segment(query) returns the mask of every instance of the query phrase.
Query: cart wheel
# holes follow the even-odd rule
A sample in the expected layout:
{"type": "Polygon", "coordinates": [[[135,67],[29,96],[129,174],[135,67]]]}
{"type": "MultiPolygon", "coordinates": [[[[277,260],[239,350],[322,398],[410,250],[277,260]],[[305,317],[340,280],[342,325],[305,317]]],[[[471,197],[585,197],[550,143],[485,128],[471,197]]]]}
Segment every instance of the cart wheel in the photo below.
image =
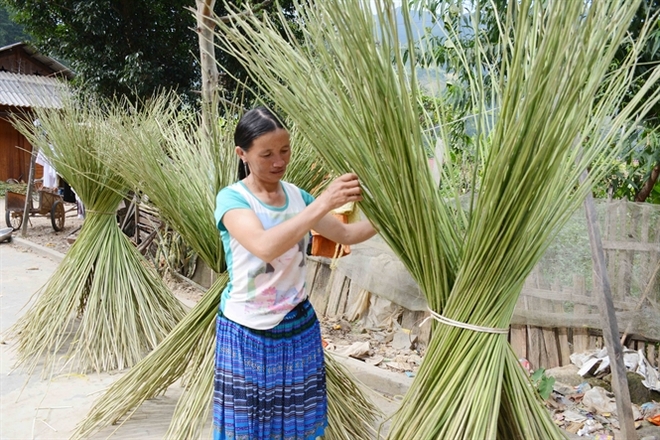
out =
{"type": "Polygon", "coordinates": [[[18,230],[21,227],[23,219],[23,211],[14,211],[6,210],[5,221],[6,219],[6,225],[14,230],[18,230]]]}
{"type": "Polygon", "coordinates": [[[58,200],[53,203],[51,210],[51,221],[53,229],[58,232],[64,228],[65,218],[65,211],[63,203],[58,200]]]}

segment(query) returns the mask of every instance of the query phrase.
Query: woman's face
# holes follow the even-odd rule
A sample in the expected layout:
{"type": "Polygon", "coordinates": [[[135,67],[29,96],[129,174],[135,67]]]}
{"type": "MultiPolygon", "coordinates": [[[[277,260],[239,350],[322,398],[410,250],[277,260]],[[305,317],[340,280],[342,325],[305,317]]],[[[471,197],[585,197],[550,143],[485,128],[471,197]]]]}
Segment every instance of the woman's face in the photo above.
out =
{"type": "Polygon", "coordinates": [[[236,151],[240,158],[248,164],[250,172],[254,177],[266,182],[277,182],[281,179],[285,172],[290,159],[291,152],[290,141],[290,137],[287,131],[283,129],[277,129],[255,139],[250,149],[246,152],[239,147],[236,147],[236,151]]]}

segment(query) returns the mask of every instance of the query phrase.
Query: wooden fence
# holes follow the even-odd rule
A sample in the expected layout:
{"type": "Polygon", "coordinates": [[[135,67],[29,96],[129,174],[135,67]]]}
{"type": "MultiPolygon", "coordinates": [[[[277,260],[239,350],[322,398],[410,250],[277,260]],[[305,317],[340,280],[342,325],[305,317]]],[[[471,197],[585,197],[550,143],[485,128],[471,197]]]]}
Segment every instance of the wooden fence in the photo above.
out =
{"type": "MultiPolygon", "coordinates": [[[[527,279],[514,313],[509,339],[518,356],[528,359],[534,368],[541,367],[549,368],[570,364],[570,354],[603,347],[599,308],[600,297],[593,290],[591,257],[583,212],[577,212],[555,240],[544,257],[527,279]]],[[[660,206],[622,201],[597,203],[600,226],[619,329],[628,348],[643,350],[651,365],[658,367],[660,363],[660,206]]],[[[310,297],[318,313],[323,316],[355,319],[368,313],[370,302],[364,297],[371,295],[340,272],[332,273],[328,259],[312,259],[309,266],[307,284],[310,288],[310,297]]],[[[404,309],[396,316],[400,325],[418,333],[421,344],[428,340],[428,332],[416,325],[426,316],[425,312],[404,309]]]]}
{"type": "MultiPolygon", "coordinates": [[[[570,354],[602,347],[601,316],[599,311],[600,295],[593,291],[593,277],[583,212],[578,212],[554,242],[548,253],[527,279],[512,319],[510,341],[517,354],[528,359],[533,366],[550,368],[570,363],[570,354]]],[[[659,366],[660,313],[660,206],[622,201],[598,204],[599,221],[619,330],[629,348],[643,351],[652,365],[659,366]]]]}

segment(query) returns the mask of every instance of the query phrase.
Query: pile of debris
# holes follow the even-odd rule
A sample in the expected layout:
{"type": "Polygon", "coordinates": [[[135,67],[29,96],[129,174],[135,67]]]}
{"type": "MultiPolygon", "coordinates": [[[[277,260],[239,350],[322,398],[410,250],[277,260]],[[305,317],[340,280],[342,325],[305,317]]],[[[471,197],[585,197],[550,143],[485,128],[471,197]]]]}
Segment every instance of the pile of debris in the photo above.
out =
{"type": "MultiPolygon", "coordinates": [[[[556,424],[566,432],[578,437],[602,440],[613,440],[620,432],[615,397],[612,392],[611,379],[606,349],[602,349],[571,355],[573,364],[540,372],[545,377],[555,379],[545,403],[556,424]]],[[[388,326],[376,328],[370,328],[358,323],[351,323],[343,319],[326,319],[321,321],[323,339],[326,350],[361,360],[368,364],[387,370],[398,372],[413,378],[421,363],[425,347],[418,343],[415,331],[399,326],[395,321],[388,326]]],[[[624,354],[635,422],[640,440],[660,440],[660,385],[658,371],[650,365],[642,353],[625,349],[624,354]]],[[[522,358],[520,364],[530,366],[522,358]]]]}
{"type": "Polygon", "coordinates": [[[413,377],[421,364],[425,347],[418,343],[418,338],[413,330],[404,328],[396,324],[382,328],[368,328],[356,323],[352,324],[343,319],[322,319],[321,324],[324,343],[326,349],[341,355],[361,360],[368,364],[381,368],[406,374],[409,377],[413,377]]]}
{"type": "MultiPolygon", "coordinates": [[[[612,391],[609,363],[606,349],[571,354],[572,365],[547,370],[544,374],[555,379],[552,393],[546,401],[546,405],[551,412],[556,423],[567,432],[592,439],[613,439],[620,430],[615,397],[612,391]]],[[[649,364],[642,352],[625,349],[624,356],[635,424],[640,439],[653,439],[660,440],[660,383],[658,379],[658,371],[649,364]]]]}
{"type": "MultiPolygon", "coordinates": [[[[614,394],[601,386],[593,386],[588,382],[583,382],[576,386],[569,386],[560,382],[556,382],[552,395],[546,402],[546,406],[550,409],[557,425],[568,432],[582,436],[601,439],[613,438],[620,428],[614,394]]],[[[646,428],[643,431],[660,439],[660,426],[655,426],[660,424],[660,403],[651,401],[640,405],[634,404],[632,406],[636,429],[646,428]]]]}

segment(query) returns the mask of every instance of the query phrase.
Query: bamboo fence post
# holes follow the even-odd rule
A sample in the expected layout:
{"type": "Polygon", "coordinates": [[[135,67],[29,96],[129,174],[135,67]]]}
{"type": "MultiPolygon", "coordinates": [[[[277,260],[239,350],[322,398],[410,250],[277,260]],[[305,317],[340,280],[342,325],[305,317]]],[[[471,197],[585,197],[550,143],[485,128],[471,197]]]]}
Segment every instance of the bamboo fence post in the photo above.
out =
{"type": "Polygon", "coordinates": [[[619,337],[619,332],[617,323],[604,253],[596,216],[595,206],[593,196],[589,193],[584,202],[595,277],[595,290],[600,290],[600,313],[603,320],[603,335],[609,356],[612,375],[612,384],[615,391],[615,397],[619,422],[623,436],[626,440],[633,440],[637,439],[625,367],[623,359],[623,352],[619,337]]]}
{"type": "MultiPolygon", "coordinates": [[[[561,366],[558,337],[556,327],[550,323],[545,322],[542,330],[546,349],[547,357],[545,368],[553,368],[561,366]]],[[[544,309],[550,312],[555,312],[559,311],[557,305],[557,301],[553,300],[544,300],[544,309]]],[[[551,290],[561,295],[561,283],[556,278],[551,284],[551,290]]]]}
{"type": "MultiPolygon", "coordinates": [[[[588,316],[591,312],[590,307],[586,303],[587,296],[586,283],[584,277],[574,274],[573,277],[573,287],[575,295],[581,298],[586,304],[574,304],[574,313],[578,316],[588,316]]],[[[588,330],[586,327],[574,327],[572,333],[573,353],[581,353],[587,350],[589,341],[588,330]]]]}
{"type": "MultiPolygon", "coordinates": [[[[310,291],[309,296],[316,312],[319,317],[325,317],[328,302],[329,290],[328,286],[330,285],[333,272],[330,270],[329,265],[321,261],[317,260],[317,266],[313,282],[310,286],[310,291]]],[[[308,261],[312,261],[309,258],[308,261]]]]}
{"type": "Polygon", "coordinates": [[[515,325],[511,325],[510,336],[510,343],[516,355],[520,358],[528,359],[527,348],[527,326],[523,325],[517,325],[513,324],[515,325]]]}
{"type": "MultiPolygon", "coordinates": [[[[641,216],[640,238],[639,241],[644,244],[649,245],[651,242],[649,235],[650,225],[650,216],[651,212],[649,207],[644,204],[640,204],[641,216]]],[[[645,268],[641,277],[643,286],[644,282],[648,283],[647,279],[653,271],[654,264],[652,264],[653,258],[653,251],[649,249],[649,251],[640,255],[640,265],[645,268]]]]}
{"type": "MultiPolygon", "coordinates": [[[[618,236],[618,225],[620,224],[618,204],[614,201],[609,201],[605,211],[605,224],[601,232],[601,239],[607,241],[616,241],[618,236]]],[[[616,274],[618,269],[618,250],[608,247],[604,250],[605,254],[605,261],[608,274],[616,274]]],[[[615,289],[612,293],[613,297],[617,297],[618,291],[615,289]]]]}
{"type": "MultiPolygon", "coordinates": [[[[620,300],[626,301],[630,299],[630,295],[632,279],[632,268],[635,254],[635,250],[627,250],[618,252],[619,264],[617,286],[617,294],[620,300]]],[[[632,239],[636,242],[638,237],[637,230],[639,219],[639,210],[631,204],[625,203],[620,203],[619,207],[620,213],[619,218],[621,223],[617,241],[628,242],[632,239]]]]}
{"type": "MultiPolygon", "coordinates": [[[[543,334],[543,329],[536,324],[527,326],[527,359],[534,370],[547,365],[547,356],[543,334]]],[[[535,285],[536,289],[548,289],[549,287],[542,277],[537,265],[532,272],[534,275],[535,285]]],[[[528,299],[528,306],[533,310],[542,310],[542,300],[534,295],[531,295],[528,299]]]]}
{"type": "MultiPolygon", "coordinates": [[[[558,366],[562,366],[570,364],[570,351],[568,339],[568,327],[560,327],[561,324],[557,322],[555,330],[556,334],[558,350],[558,366]]],[[[554,310],[557,313],[565,313],[563,302],[555,301],[554,310]]],[[[572,294],[573,288],[562,288],[562,292],[572,294]]]]}

